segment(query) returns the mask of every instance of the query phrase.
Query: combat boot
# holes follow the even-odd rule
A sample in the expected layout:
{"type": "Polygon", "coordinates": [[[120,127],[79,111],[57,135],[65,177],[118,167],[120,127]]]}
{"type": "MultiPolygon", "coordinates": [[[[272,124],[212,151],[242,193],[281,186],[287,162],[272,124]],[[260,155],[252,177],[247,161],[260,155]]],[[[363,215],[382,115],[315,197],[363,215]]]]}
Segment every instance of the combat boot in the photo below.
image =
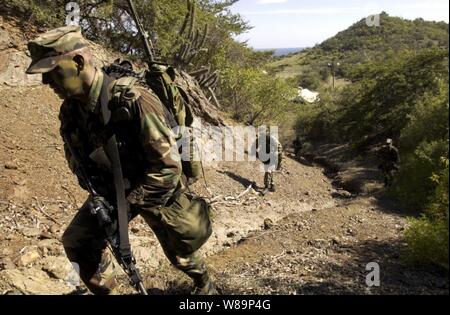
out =
{"type": "Polygon", "coordinates": [[[219,295],[219,293],[217,290],[213,281],[209,276],[208,273],[205,273],[202,278],[202,281],[196,285],[196,287],[192,293],[192,295],[219,295]]]}
{"type": "Polygon", "coordinates": [[[114,290],[118,288],[118,283],[116,278],[114,277],[111,278],[106,280],[101,278],[102,277],[97,274],[95,274],[89,281],[86,285],[89,289],[94,295],[113,295],[117,294],[116,290],[114,290]]]}
{"type": "Polygon", "coordinates": [[[102,254],[102,258],[100,263],[96,272],[88,281],[86,285],[93,294],[98,295],[113,295],[117,293],[115,289],[117,289],[119,284],[116,278],[118,274],[119,267],[117,265],[110,252],[105,249],[102,254]]]}

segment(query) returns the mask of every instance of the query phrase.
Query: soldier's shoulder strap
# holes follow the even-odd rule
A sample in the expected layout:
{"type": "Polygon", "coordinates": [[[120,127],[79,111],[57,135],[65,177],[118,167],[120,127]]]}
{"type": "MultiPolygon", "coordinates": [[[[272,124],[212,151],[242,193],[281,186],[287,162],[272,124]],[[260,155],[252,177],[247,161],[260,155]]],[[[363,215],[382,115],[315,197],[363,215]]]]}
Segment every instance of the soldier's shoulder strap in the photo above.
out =
{"type": "MultiPolygon", "coordinates": [[[[131,257],[131,247],[129,242],[128,229],[128,219],[129,205],[126,199],[125,192],[125,187],[122,170],[117,144],[116,135],[112,134],[105,147],[105,150],[110,160],[112,167],[115,187],[117,211],[118,213],[119,251],[125,257],[131,257]]],[[[109,88],[112,84],[116,85],[118,83],[112,80],[109,76],[105,75],[100,95],[101,114],[103,118],[104,125],[108,126],[112,118],[111,110],[109,105],[111,96],[109,88]]],[[[114,87],[111,91],[114,92],[114,87]]]]}

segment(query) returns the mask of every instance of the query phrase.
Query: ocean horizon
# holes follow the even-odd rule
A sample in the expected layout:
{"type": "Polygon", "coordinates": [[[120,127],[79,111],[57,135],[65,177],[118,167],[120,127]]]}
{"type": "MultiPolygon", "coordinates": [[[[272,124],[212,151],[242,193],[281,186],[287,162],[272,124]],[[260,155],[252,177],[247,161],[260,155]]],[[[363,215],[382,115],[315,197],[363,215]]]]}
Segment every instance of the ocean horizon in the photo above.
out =
{"type": "Polygon", "coordinates": [[[255,51],[274,51],[274,56],[276,57],[288,55],[290,54],[299,52],[307,48],[308,47],[293,47],[289,48],[269,48],[255,49],[255,51]]]}

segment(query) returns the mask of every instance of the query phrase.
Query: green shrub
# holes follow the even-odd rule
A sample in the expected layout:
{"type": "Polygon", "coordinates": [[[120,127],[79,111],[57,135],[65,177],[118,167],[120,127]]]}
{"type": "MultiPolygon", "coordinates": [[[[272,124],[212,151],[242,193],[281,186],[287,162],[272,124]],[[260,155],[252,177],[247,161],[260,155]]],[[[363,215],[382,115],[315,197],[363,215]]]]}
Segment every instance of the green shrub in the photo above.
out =
{"type": "Polygon", "coordinates": [[[4,12],[5,16],[15,16],[20,17],[23,22],[27,21],[37,26],[54,27],[64,26],[66,13],[65,10],[66,1],[58,0],[11,0],[9,1],[4,1],[0,2],[0,12],[4,12]]]}
{"type": "Polygon", "coordinates": [[[321,84],[322,80],[321,75],[316,71],[314,71],[310,69],[308,69],[298,76],[298,85],[302,87],[311,90],[317,90],[321,84]]]}
{"type": "Polygon", "coordinates": [[[449,205],[448,201],[449,191],[449,168],[448,159],[445,158],[441,160],[444,167],[440,174],[432,176],[432,180],[436,182],[437,186],[433,197],[425,213],[419,219],[411,219],[409,228],[405,231],[405,237],[408,244],[408,250],[405,257],[411,263],[425,266],[432,265],[444,270],[448,273],[449,267],[449,205]]]}
{"type": "Polygon", "coordinates": [[[336,113],[338,109],[336,102],[336,99],[333,94],[325,91],[320,94],[320,101],[313,104],[302,104],[301,107],[299,115],[298,113],[295,129],[297,134],[314,142],[331,142],[339,140],[339,131],[336,127],[336,113]]]}
{"type": "Polygon", "coordinates": [[[284,120],[285,115],[289,113],[289,107],[293,106],[291,100],[297,95],[297,90],[293,88],[290,82],[267,74],[261,69],[251,67],[249,68],[231,66],[222,72],[221,83],[218,93],[223,109],[227,111],[233,119],[249,125],[257,125],[273,123],[278,123],[284,120]]]}
{"type": "Polygon", "coordinates": [[[406,240],[408,244],[408,249],[406,258],[409,263],[426,266],[431,265],[436,266],[448,272],[449,268],[449,240],[448,220],[436,219],[431,219],[425,216],[418,219],[410,219],[411,224],[405,233],[406,240]]]}
{"type": "Polygon", "coordinates": [[[448,148],[448,141],[440,140],[442,141],[421,142],[414,152],[404,154],[400,171],[394,182],[393,187],[390,189],[389,194],[402,202],[403,205],[414,208],[419,210],[423,210],[429,200],[429,196],[433,193],[436,188],[436,184],[432,179],[432,174],[441,171],[440,160],[443,155],[447,154],[448,148]]]}
{"type": "Polygon", "coordinates": [[[422,98],[418,100],[412,112],[408,117],[408,123],[405,128],[401,131],[400,144],[400,150],[402,157],[401,169],[390,193],[404,204],[410,207],[415,207],[423,210],[429,201],[429,196],[433,193],[436,188],[437,183],[432,179],[433,174],[439,174],[442,168],[441,157],[448,157],[448,125],[449,111],[448,88],[446,85],[442,84],[434,93],[429,92],[424,94],[422,98]]]}

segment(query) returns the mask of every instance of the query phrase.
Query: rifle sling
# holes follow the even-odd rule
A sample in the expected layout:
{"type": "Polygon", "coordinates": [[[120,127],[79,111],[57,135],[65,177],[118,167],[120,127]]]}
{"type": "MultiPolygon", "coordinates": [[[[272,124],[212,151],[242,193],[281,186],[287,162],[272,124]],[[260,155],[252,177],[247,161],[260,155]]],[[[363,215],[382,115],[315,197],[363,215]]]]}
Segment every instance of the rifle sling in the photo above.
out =
{"type": "MultiPolygon", "coordinates": [[[[113,172],[116,196],[118,216],[119,244],[119,250],[123,259],[131,258],[131,247],[129,242],[128,227],[128,221],[129,205],[125,195],[125,187],[119,153],[116,136],[113,133],[107,142],[105,150],[110,160],[113,172]]],[[[105,73],[102,89],[100,94],[101,112],[105,126],[108,126],[111,116],[111,112],[108,106],[109,102],[109,98],[108,87],[111,80],[105,73]]]]}

